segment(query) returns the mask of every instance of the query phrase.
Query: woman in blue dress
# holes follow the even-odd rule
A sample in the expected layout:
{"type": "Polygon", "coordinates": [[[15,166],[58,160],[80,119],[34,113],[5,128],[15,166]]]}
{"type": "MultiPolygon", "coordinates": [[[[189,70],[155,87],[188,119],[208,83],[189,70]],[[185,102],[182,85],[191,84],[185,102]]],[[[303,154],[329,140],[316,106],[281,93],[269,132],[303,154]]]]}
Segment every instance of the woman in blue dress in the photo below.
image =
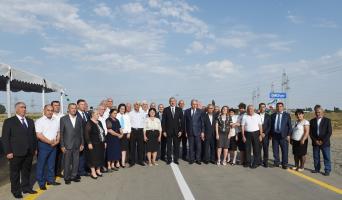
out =
{"type": "Polygon", "coordinates": [[[106,137],[107,145],[107,152],[108,170],[113,171],[111,170],[117,171],[120,166],[121,154],[120,140],[123,136],[122,130],[118,119],[116,119],[117,111],[116,109],[111,109],[109,113],[110,115],[106,121],[106,125],[108,130],[107,139],[106,137]]]}

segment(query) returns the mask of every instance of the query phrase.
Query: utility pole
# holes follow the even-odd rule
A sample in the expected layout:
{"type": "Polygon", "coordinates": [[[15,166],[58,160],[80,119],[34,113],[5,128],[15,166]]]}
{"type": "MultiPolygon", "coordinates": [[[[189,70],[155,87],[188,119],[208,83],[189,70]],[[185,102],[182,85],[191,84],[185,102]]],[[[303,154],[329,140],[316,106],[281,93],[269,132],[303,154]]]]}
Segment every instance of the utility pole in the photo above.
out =
{"type": "Polygon", "coordinates": [[[256,90],[253,90],[252,95],[252,104],[255,108],[256,94],[256,90]]]}
{"type": "Polygon", "coordinates": [[[288,105],[289,99],[288,101],[289,97],[288,92],[290,88],[289,85],[289,78],[285,71],[285,69],[282,74],[282,82],[281,86],[282,88],[282,92],[286,93],[286,98],[284,102],[286,110],[287,109],[289,109],[289,103],[288,105]]]}

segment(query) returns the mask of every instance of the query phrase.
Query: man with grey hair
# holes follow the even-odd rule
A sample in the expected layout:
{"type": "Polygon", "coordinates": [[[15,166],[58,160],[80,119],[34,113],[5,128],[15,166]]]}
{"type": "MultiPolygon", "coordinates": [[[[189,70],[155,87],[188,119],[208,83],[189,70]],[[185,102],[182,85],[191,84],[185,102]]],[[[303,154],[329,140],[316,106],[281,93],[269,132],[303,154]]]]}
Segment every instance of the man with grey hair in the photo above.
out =
{"type": "Polygon", "coordinates": [[[15,104],[16,115],[12,117],[5,120],[3,124],[2,131],[2,139],[4,150],[6,157],[9,161],[10,176],[11,188],[12,195],[16,198],[23,198],[22,193],[36,194],[37,192],[33,190],[30,181],[30,176],[32,164],[33,156],[37,154],[37,140],[35,128],[34,121],[26,116],[26,106],[24,102],[19,102],[15,104]]]}
{"type": "Polygon", "coordinates": [[[177,107],[176,108],[177,103],[176,99],[172,96],[169,100],[170,106],[166,107],[164,110],[162,118],[162,124],[163,136],[167,138],[167,164],[171,164],[172,160],[172,155],[171,151],[173,148],[173,161],[175,164],[179,164],[178,160],[179,156],[179,148],[180,138],[182,134],[182,129],[183,113],[181,108],[177,107]]]}
{"type": "MultiPolygon", "coordinates": [[[[184,132],[183,131],[181,139],[182,153],[181,152],[182,156],[182,158],[185,162],[187,158],[188,147],[187,149],[187,144],[188,140],[184,132]]],[[[185,101],[181,99],[181,100],[178,101],[178,107],[182,109],[183,113],[184,116],[185,112],[185,101]]],[[[184,128],[184,124],[182,125],[184,128]]],[[[184,120],[182,121],[184,122],[184,120]]]]}
{"type": "Polygon", "coordinates": [[[149,106],[147,101],[145,100],[144,99],[141,103],[141,110],[145,115],[147,118],[149,106]]]}
{"type": "Polygon", "coordinates": [[[331,120],[328,118],[324,116],[324,112],[323,108],[319,105],[315,105],[314,109],[316,117],[310,120],[310,136],[312,141],[313,149],[314,168],[316,168],[311,172],[314,173],[319,173],[320,171],[321,166],[320,159],[320,152],[322,151],[325,169],[323,175],[325,176],[329,176],[331,171],[330,145],[330,138],[332,134],[332,129],[331,120]]]}
{"type": "Polygon", "coordinates": [[[104,103],[105,103],[106,110],[105,110],[104,114],[104,118],[106,118],[106,120],[109,116],[110,109],[114,108],[113,107],[113,99],[111,98],[107,98],[104,103]]]}
{"type": "Polygon", "coordinates": [[[203,112],[202,110],[198,108],[198,100],[194,99],[192,100],[191,101],[191,108],[190,108],[185,111],[184,118],[184,131],[185,135],[188,139],[189,143],[189,163],[192,164],[196,161],[197,165],[201,165],[202,147],[201,149],[202,143],[203,140],[204,142],[204,131],[203,116],[203,112]]]}

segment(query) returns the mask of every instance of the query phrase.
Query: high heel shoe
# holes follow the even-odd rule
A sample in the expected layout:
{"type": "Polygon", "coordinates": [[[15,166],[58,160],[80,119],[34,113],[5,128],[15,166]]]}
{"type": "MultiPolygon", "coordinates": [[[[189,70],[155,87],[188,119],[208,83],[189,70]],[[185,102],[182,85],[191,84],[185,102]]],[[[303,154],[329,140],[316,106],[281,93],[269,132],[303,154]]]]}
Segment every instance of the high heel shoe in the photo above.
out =
{"type": "Polygon", "coordinates": [[[95,180],[99,177],[96,176],[93,176],[91,173],[90,177],[95,180]]]}

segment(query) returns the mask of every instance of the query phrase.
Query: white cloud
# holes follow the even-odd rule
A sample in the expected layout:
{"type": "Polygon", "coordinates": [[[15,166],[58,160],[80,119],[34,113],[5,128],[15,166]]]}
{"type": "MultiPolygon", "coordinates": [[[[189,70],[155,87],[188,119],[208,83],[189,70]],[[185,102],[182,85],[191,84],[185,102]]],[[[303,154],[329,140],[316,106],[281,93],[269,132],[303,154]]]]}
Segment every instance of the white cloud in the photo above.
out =
{"type": "Polygon", "coordinates": [[[214,51],[215,49],[216,48],[212,45],[208,45],[202,44],[202,43],[198,41],[195,41],[191,43],[187,49],[185,49],[185,52],[188,54],[199,53],[208,54],[214,51]]]}
{"type": "Polygon", "coordinates": [[[291,47],[290,46],[295,42],[293,41],[273,41],[275,42],[271,42],[267,45],[273,50],[282,51],[287,51],[287,52],[291,51],[291,47]]]}
{"type": "Polygon", "coordinates": [[[289,21],[295,24],[300,24],[304,23],[304,21],[301,17],[293,15],[288,15],[287,18],[289,21]]]}
{"type": "Polygon", "coordinates": [[[142,6],[143,5],[137,2],[134,3],[129,3],[122,5],[122,8],[124,12],[131,14],[138,14],[144,12],[144,7],[142,6]]]}
{"type": "Polygon", "coordinates": [[[334,29],[339,27],[338,26],[336,22],[331,20],[325,19],[319,19],[317,23],[317,24],[314,25],[314,27],[325,28],[330,28],[334,29]]]}
{"type": "Polygon", "coordinates": [[[236,65],[231,61],[227,59],[223,59],[225,60],[219,60],[211,61],[205,64],[197,64],[191,67],[186,68],[192,73],[189,74],[193,74],[194,77],[199,77],[205,75],[207,75],[214,78],[221,79],[225,78],[230,75],[234,74],[238,69],[239,67],[236,65]]]}
{"type": "Polygon", "coordinates": [[[109,8],[106,4],[103,3],[99,4],[95,9],[94,7],[94,11],[97,15],[102,16],[110,16],[112,11],[111,12],[111,8],[109,8]]]}

